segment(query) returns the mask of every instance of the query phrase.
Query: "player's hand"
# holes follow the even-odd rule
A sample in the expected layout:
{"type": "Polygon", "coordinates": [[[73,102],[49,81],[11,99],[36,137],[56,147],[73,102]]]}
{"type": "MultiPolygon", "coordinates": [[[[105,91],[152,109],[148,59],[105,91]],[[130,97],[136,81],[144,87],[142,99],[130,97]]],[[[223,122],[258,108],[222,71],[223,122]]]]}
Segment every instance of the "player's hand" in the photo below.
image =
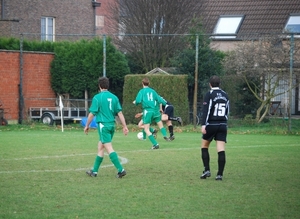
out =
{"type": "Polygon", "coordinates": [[[89,129],[90,128],[86,126],[84,129],[84,133],[87,134],[88,134],[89,129]]]}
{"type": "Polygon", "coordinates": [[[127,135],[129,131],[127,127],[128,126],[124,127],[123,128],[123,132],[125,136],[127,135]]]}
{"type": "Polygon", "coordinates": [[[206,134],[206,126],[205,125],[201,127],[201,130],[202,134],[206,134]]]}
{"type": "Polygon", "coordinates": [[[135,118],[140,118],[142,115],[142,113],[137,113],[135,116],[135,118]]]}

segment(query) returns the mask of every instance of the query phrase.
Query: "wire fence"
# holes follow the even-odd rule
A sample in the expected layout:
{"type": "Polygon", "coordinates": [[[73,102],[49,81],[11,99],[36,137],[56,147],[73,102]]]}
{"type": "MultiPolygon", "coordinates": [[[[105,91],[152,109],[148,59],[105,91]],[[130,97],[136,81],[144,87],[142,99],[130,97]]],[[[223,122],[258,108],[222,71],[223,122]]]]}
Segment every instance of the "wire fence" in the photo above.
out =
{"type": "MultiPolygon", "coordinates": [[[[211,47],[216,50],[227,51],[232,51],[239,50],[241,45],[247,44],[251,44],[263,45],[262,42],[268,42],[274,54],[273,64],[274,70],[268,69],[268,75],[274,75],[281,71],[281,80],[271,82],[272,86],[277,86],[270,101],[268,117],[276,115],[287,117],[291,115],[300,114],[300,91],[299,86],[300,80],[299,76],[300,66],[300,35],[288,33],[251,33],[249,34],[239,35],[238,38],[229,40],[217,38],[215,35],[207,34],[202,34],[201,36],[211,39],[211,47]],[[276,53],[278,58],[284,58],[285,62],[280,65],[276,59],[276,53]],[[279,66],[275,71],[276,64],[279,66]]],[[[94,35],[72,34],[56,34],[53,39],[56,41],[77,41],[83,39],[89,40],[96,37],[103,39],[103,70],[102,74],[106,77],[106,65],[107,57],[106,44],[109,37],[119,50],[125,53],[129,53],[135,51],[133,50],[139,48],[145,65],[144,71],[149,71],[157,67],[163,67],[155,65],[155,63],[166,63],[169,65],[164,67],[172,67],[166,60],[176,51],[184,49],[186,45],[182,43],[186,37],[192,37],[196,35],[188,34],[114,34],[94,35]],[[160,62],[155,62],[152,60],[160,60],[160,62]]],[[[243,101],[243,92],[239,86],[241,82],[239,77],[225,75],[225,86],[231,98],[231,108],[233,113],[237,115],[242,111],[243,106],[236,104],[243,101]],[[226,81],[226,77],[231,79],[226,81]]],[[[206,80],[199,83],[197,94],[193,93],[188,97],[190,105],[195,105],[193,95],[197,95],[197,102],[201,102],[204,94],[209,89],[201,84],[207,84],[206,80]]],[[[37,33],[21,33],[21,41],[26,40],[41,40],[41,35],[37,33]]],[[[78,107],[84,105],[84,100],[76,100],[75,102],[70,101],[65,104],[78,107]]],[[[203,64],[195,62],[191,68],[192,75],[196,73],[196,65],[203,64]]],[[[197,42],[195,36],[194,61],[198,60],[196,48],[197,42]]],[[[265,89],[260,94],[262,98],[266,98],[269,92],[265,89]]],[[[267,87],[265,75],[260,78],[265,81],[261,85],[267,87]]],[[[269,68],[266,64],[261,66],[260,70],[269,68]]],[[[264,58],[268,55],[266,49],[264,54],[259,54],[264,58]]],[[[258,72],[259,70],[252,71],[248,65],[248,72],[258,72]]],[[[197,111],[196,115],[198,116],[200,110],[197,106],[197,111]]],[[[202,80],[208,77],[200,75],[202,80]]],[[[200,74],[206,70],[201,68],[200,74]]],[[[177,73],[169,71],[172,75],[177,73]]],[[[252,55],[257,57],[257,52],[252,55]]],[[[193,84],[190,84],[193,92],[193,84]]],[[[254,108],[249,112],[255,112],[254,108]]],[[[252,68],[256,65],[254,62],[252,68]]]]}

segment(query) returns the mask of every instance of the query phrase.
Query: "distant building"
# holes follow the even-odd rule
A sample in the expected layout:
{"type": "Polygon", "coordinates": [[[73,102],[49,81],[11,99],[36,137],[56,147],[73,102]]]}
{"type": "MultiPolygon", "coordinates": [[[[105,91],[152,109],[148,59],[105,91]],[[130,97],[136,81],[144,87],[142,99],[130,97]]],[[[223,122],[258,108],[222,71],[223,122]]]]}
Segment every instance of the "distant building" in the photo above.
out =
{"type": "MultiPolygon", "coordinates": [[[[229,51],[233,50],[244,40],[251,40],[256,41],[262,36],[268,34],[282,34],[283,38],[281,43],[289,43],[290,35],[283,34],[287,32],[298,33],[299,35],[294,35],[298,45],[300,41],[300,2],[299,0],[243,0],[236,1],[228,0],[223,0],[219,1],[215,0],[208,0],[203,2],[201,14],[204,28],[207,34],[211,34],[212,43],[211,44],[212,48],[223,51],[229,51]]],[[[294,77],[293,84],[297,86],[293,89],[292,106],[291,110],[292,114],[300,114],[300,78],[294,77]]],[[[289,97],[287,90],[290,88],[287,86],[283,86],[275,92],[281,93],[284,92],[286,93],[279,95],[273,99],[273,102],[281,103],[281,107],[288,108],[289,106],[288,101],[289,97]]],[[[294,65],[294,71],[300,71],[300,63],[295,58],[294,65]]],[[[289,65],[287,62],[287,69],[289,65]]]]}
{"type": "Polygon", "coordinates": [[[91,35],[96,34],[96,9],[102,5],[94,0],[21,0],[1,0],[0,9],[0,36],[13,37],[20,37],[21,32],[25,34],[25,38],[55,41],[63,39],[68,39],[71,37],[65,35],[91,35]]]}

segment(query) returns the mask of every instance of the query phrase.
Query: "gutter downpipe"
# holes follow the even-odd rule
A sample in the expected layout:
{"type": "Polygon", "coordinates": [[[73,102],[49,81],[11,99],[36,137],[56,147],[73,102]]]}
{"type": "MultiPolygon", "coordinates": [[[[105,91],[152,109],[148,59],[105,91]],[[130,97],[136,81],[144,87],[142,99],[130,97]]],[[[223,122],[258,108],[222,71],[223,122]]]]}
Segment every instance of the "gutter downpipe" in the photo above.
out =
{"type": "Polygon", "coordinates": [[[20,45],[20,76],[19,93],[19,116],[18,123],[21,124],[22,124],[23,116],[24,101],[23,92],[23,34],[21,34],[20,45]]]}

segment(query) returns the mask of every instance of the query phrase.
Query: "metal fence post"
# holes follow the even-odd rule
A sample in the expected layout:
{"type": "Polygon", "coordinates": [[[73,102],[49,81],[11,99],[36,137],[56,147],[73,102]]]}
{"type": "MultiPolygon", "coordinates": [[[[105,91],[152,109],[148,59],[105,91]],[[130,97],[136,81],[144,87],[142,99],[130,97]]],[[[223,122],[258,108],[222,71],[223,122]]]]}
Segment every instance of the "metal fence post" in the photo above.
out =
{"type": "Polygon", "coordinates": [[[290,44],[290,67],[289,90],[289,110],[288,114],[289,119],[288,132],[291,132],[292,128],[291,114],[292,108],[292,93],[293,79],[292,81],[293,73],[293,61],[294,45],[294,35],[295,34],[291,33],[290,44]]]}
{"type": "Polygon", "coordinates": [[[106,35],[103,35],[103,77],[106,77],[106,35]]]}

